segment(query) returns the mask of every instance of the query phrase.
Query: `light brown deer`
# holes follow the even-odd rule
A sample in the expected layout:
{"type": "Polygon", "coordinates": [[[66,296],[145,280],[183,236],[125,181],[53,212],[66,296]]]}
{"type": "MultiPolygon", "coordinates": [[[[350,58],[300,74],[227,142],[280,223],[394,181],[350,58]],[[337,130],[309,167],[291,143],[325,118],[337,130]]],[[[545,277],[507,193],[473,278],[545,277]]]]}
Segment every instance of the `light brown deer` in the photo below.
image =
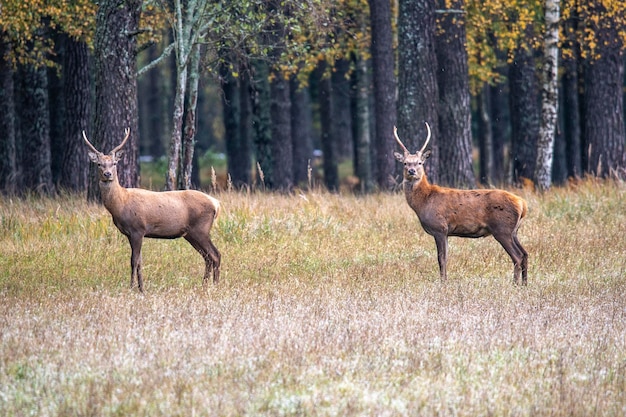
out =
{"type": "Polygon", "coordinates": [[[431,136],[430,126],[426,123],[428,135],[423,147],[416,154],[411,154],[401,141],[394,126],[394,135],[404,154],[394,152],[395,158],[404,164],[403,175],[403,186],[407,202],[417,215],[424,230],[434,237],[437,249],[441,280],[446,280],[447,276],[446,270],[448,247],[448,236],[476,238],[492,235],[502,246],[511,258],[514,265],[514,282],[518,283],[521,272],[522,284],[527,285],[527,266],[528,254],[517,239],[517,233],[521,220],[527,213],[527,205],[524,199],[506,191],[495,189],[463,190],[440,187],[429,183],[424,168],[424,164],[431,154],[430,150],[425,151],[431,136]]]}
{"type": "Polygon", "coordinates": [[[83,130],[83,137],[91,152],[88,153],[90,160],[98,165],[99,177],[99,186],[103,203],[111,215],[114,223],[121,233],[128,238],[131,248],[131,289],[137,276],[138,291],[143,292],[143,281],[141,269],[141,248],[144,237],[168,239],[183,237],[202,255],[206,263],[203,285],[207,284],[211,271],[213,272],[213,283],[218,284],[221,254],[210,239],[210,230],[220,211],[220,201],[199,191],[191,190],[157,192],[135,188],[124,188],[119,183],[117,173],[117,163],[123,153],[122,149],[129,137],[131,131],[126,128],[124,140],[107,155],[100,152],[90,143],[83,130]]]}

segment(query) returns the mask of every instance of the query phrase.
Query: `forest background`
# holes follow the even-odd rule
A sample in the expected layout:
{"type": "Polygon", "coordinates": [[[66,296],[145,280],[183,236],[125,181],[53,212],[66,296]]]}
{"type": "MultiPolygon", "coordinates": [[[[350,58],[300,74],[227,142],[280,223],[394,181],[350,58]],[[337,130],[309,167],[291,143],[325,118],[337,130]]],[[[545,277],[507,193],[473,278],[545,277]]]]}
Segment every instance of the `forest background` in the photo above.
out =
{"type": "Polygon", "coordinates": [[[417,150],[426,136],[425,121],[433,128],[432,154],[427,171],[434,182],[461,187],[518,183],[527,180],[541,188],[587,174],[623,177],[626,161],[623,97],[624,93],[625,1],[431,0],[308,0],[295,2],[240,0],[226,2],[199,0],[0,0],[0,190],[6,194],[29,192],[53,195],[64,189],[97,195],[95,174],[89,164],[81,134],[83,130],[98,149],[107,152],[121,141],[125,127],[131,127],[131,138],[119,171],[123,186],[140,185],[140,160],[152,160],[162,167],[163,188],[207,188],[198,168],[200,159],[225,155],[224,171],[211,175],[212,186],[256,186],[286,191],[315,182],[334,192],[343,184],[362,192],[393,188],[401,179],[392,155],[396,145],[392,134],[394,124],[409,150],[417,150]]]}

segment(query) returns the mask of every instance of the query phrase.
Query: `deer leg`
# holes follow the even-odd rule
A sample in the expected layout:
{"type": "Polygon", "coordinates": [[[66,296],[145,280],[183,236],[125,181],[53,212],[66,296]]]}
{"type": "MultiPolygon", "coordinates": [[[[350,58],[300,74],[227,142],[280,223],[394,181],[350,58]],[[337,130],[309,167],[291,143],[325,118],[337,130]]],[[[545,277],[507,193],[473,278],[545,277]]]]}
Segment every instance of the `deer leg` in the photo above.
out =
{"type": "Polygon", "coordinates": [[[446,234],[441,234],[439,235],[434,235],[438,256],[438,261],[440,272],[440,277],[442,281],[447,281],[447,260],[448,240],[446,234]]]}
{"type": "Polygon", "coordinates": [[[217,248],[212,242],[209,237],[208,242],[208,255],[211,259],[212,264],[213,268],[213,283],[216,284],[219,282],[220,269],[221,259],[221,255],[217,248]]]}
{"type": "Polygon", "coordinates": [[[203,279],[203,284],[205,287],[211,274],[213,274],[213,280],[214,284],[217,284],[219,280],[219,271],[221,256],[219,252],[210,239],[208,235],[204,237],[200,238],[191,234],[189,234],[184,237],[202,256],[205,261],[205,273],[203,279]]]}
{"type": "Polygon", "coordinates": [[[513,237],[514,242],[520,252],[521,252],[522,256],[521,265],[522,279],[522,283],[523,285],[527,285],[527,280],[528,258],[528,254],[519,241],[516,234],[514,234],[513,237]]]}
{"type": "Polygon", "coordinates": [[[494,235],[494,237],[501,245],[509,255],[514,265],[514,282],[516,285],[519,281],[520,274],[523,268],[523,255],[521,251],[515,242],[514,236],[508,235],[509,236],[498,235],[494,235]]]}
{"type": "Polygon", "coordinates": [[[143,292],[143,281],[141,271],[141,249],[143,237],[141,236],[129,236],[129,240],[131,247],[131,278],[130,287],[132,290],[136,275],[137,277],[138,288],[140,292],[143,292]]]}

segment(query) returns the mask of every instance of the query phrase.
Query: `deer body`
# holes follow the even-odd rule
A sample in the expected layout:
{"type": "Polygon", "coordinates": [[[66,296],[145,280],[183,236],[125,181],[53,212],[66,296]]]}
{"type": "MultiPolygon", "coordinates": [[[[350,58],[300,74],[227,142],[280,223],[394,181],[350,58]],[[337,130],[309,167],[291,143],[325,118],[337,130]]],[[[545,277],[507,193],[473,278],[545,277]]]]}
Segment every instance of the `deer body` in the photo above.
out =
{"type": "Polygon", "coordinates": [[[441,280],[447,279],[447,264],[448,236],[476,238],[492,235],[503,247],[512,259],[514,266],[514,282],[518,282],[521,275],[523,285],[527,283],[527,262],[528,254],[518,240],[517,233],[521,220],[527,213],[527,205],[523,199],[507,191],[494,189],[484,190],[462,190],[442,187],[429,184],[424,168],[424,163],[430,155],[430,151],[423,152],[430,138],[430,129],[425,145],[418,153],[412,154],[406,149],[394,130],[394,135],[404,151],[404,155],[395,152],[395,158],[404,164],[403,174],[404,178],[403,186],[407,202],[417,215],[424,230],[434,237],[437,248],[441,280]]]}
{"type": "Polygon", "coordinates": [[[220,204],[218,200],[199,191],[190,190],[158,192],[135,188],[125,188],[120,185],[117,176],[116,164],[121,154],[119,150],[125,143],[128,138],[128,133],[123,142],[108,155],[103,154],[95,149],[84,135],[84,139],[93,152],[89,152],[89,158],[99,166],[99,185],[103,204],[110,213],[118,230],[127,237],[131,246],[131,289],[136,277],[139,290],[143,292],[143,279],[141,269],[141,248],[144,237],[168,239],[183,237],[203,256],[206,265],[203,283],[207,283],[212,270],[214,283],[218,283],[221,255],[210,239],[210,229],[220,210],[220,204]]]}

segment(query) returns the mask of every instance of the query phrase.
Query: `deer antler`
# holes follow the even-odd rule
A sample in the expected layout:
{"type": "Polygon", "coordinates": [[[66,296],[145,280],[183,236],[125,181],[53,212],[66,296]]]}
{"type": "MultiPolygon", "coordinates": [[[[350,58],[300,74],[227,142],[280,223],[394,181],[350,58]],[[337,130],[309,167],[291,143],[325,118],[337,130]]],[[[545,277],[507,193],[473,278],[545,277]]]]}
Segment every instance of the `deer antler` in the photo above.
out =
{"type": "Polygon", "coordinates": [[[427,138],[425,143],[419,152],[422,153],[426,148],[427,144],[428,144],[431,137],[431,130],[428,123],[426,122],[425,122],[428,132],[427,138]]]}
{"type": "Polygon", "coordinates": [[[394,135],[396,140],[402,149],[404,150],[405,154],[411,154],[401,141],[397,133],[397,128],[398,127],[394,126],[394,135]]]}
{"type": "Polygon", "coordinates": [[[113,155],[123,147],[128,139],[129,139],[130,133],[130,128],[125,128],[125,137],[120,145],[119,145],[112,150],[110,154],[113,155]]]}
{"type": "Polygon", "coordinates": [[[84,129],[82,132],[82,135],[86,143],[92,151],[98,154],[101,154],[90,142],[87,138],[84,129]]]}

